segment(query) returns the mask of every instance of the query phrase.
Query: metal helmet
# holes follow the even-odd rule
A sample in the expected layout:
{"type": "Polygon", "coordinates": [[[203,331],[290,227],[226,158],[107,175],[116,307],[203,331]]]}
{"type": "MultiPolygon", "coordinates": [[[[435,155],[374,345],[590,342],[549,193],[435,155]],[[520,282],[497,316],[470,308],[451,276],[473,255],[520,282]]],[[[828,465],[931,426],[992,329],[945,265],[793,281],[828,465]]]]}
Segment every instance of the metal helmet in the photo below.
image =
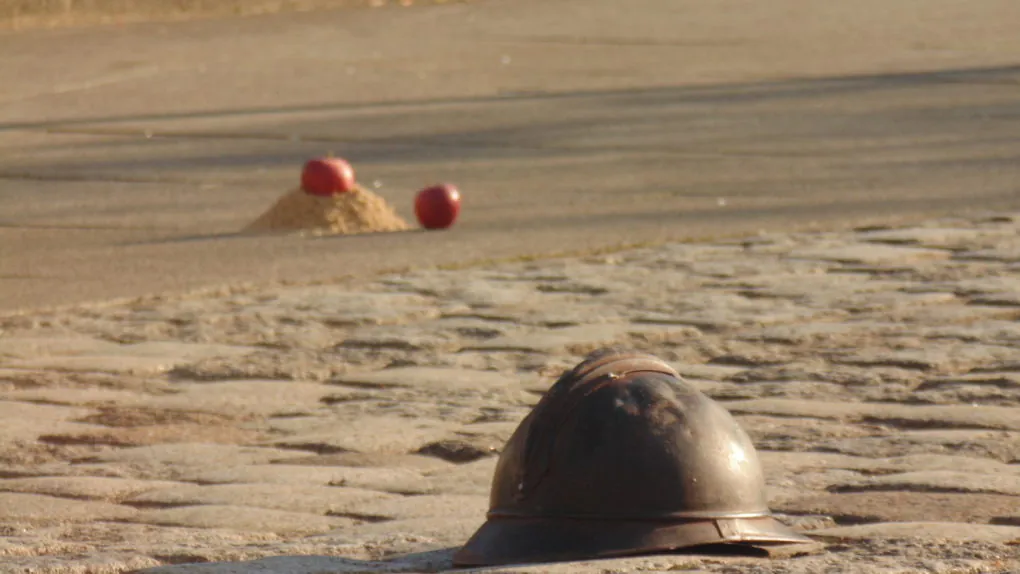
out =
{"type": "Polygon", "coordinates": [[[486,522],[454,556],[455,566],[480,566],[575,560],[668,551],[722,543],[757,545],[811,542],[774,519],[767,505],[763,473],[750,438],[723,407],[687,383],[670,366],[651,355],[606,349],[594,353],[559,379],[514,432],[498,460],[486,522]]]}

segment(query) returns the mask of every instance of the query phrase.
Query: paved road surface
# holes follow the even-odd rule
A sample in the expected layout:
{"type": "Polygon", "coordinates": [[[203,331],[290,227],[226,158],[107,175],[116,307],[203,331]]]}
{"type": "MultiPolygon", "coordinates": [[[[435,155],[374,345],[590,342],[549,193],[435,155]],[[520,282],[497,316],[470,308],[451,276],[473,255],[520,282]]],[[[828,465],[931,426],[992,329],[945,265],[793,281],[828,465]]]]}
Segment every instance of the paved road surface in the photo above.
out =
{"type": "Polygon", "coordinates": [[[1012,1],[874,0],[855,3],[623,0],[496,1],[438,7],[367,9],[232,20],[0,34],[0,308],[11,310],[239,282],[304,281],[404,267],[610,247],[615,245],[809,227],[846,227],[868,222],[1020,206],[1020,40],[1015,33],[1020,7],[1012,1]],[[329,150],[352,159],[363,182],[372,184],[409,219],[413,190],[436,180],[456,181],[466,193],[465,215],[455,231],[311,240],[231,235],[294,185],[303,159],[329,150]]]}

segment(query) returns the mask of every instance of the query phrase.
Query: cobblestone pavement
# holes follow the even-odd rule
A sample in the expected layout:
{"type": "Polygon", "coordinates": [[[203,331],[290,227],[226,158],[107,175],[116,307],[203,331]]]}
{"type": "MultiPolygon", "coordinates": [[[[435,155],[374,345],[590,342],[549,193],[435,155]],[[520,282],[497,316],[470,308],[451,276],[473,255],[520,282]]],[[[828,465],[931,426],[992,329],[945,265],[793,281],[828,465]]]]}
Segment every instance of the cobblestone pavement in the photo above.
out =
{"type": "Polygon", "coordinates": [[[772,558],[670,555],[503,570],[538,572],[679,571],[770,573],[1017,572],[1020,566],[1020,214],[937,221],[919,227],[823,234],[769,235],[705,244],[679,244],[569,260],[507,263],[462,270],[430,270],[339,285],[295,286],[158,298],[0,318],[0,572],[118,572],[137,569],[155,573],[436,571],[449,567],[451,554],[483,520],[496,452],[558,372],[597,346],[620,343],[657,353],[734,413],[756,442],[766,469],[771,505],[781,518],[823,541],[823,551],[788,552],[772,558]]]}

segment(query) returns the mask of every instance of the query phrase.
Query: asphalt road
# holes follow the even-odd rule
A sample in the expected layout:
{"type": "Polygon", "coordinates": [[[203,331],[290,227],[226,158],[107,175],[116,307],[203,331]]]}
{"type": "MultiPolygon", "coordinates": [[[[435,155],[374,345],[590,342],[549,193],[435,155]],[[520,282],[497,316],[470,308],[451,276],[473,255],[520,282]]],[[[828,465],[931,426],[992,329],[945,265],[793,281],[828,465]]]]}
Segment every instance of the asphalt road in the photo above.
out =
{"type": "Polygon", "coordinates": [[[822,3],[806,0],[690,2],[673,0],[494,0],[474,4],[337,11],[224,20],[0,34],[0,310],[26,309],[251,282],[312,281],[408,267],[602,249],[621,245],[811,228],[833,228],[1020,207],[1020,5],[1011,1],[883,0],[822,3]],[[462,220],[450,231],[311,239],[233,234],[297,183],[301,162],[328,151],[352,160],[361,181],[388,199],[410,220],[413,191],[437,180],[457,183],[466,198],[462,220]]]}

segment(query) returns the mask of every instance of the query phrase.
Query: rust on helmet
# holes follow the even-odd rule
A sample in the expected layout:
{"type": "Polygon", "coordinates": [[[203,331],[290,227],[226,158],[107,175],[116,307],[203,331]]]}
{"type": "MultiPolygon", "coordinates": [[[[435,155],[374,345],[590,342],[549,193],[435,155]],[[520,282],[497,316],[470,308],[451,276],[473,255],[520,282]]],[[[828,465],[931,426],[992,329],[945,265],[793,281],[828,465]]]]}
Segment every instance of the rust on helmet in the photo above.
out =
{"type": "Polygon", "coordinates": [[[653,355],[619,349],[604,349],[593,353],[560,377],[513,433],[497,463],[486,522],[455,557],[455,564],[474,566],[592,558],[671,550],[721,543],[771,544],[809,541],[773,519],[766,503],[762,470],[751,440],[724,408],[683,380],[673,368],[653,355]]]}

